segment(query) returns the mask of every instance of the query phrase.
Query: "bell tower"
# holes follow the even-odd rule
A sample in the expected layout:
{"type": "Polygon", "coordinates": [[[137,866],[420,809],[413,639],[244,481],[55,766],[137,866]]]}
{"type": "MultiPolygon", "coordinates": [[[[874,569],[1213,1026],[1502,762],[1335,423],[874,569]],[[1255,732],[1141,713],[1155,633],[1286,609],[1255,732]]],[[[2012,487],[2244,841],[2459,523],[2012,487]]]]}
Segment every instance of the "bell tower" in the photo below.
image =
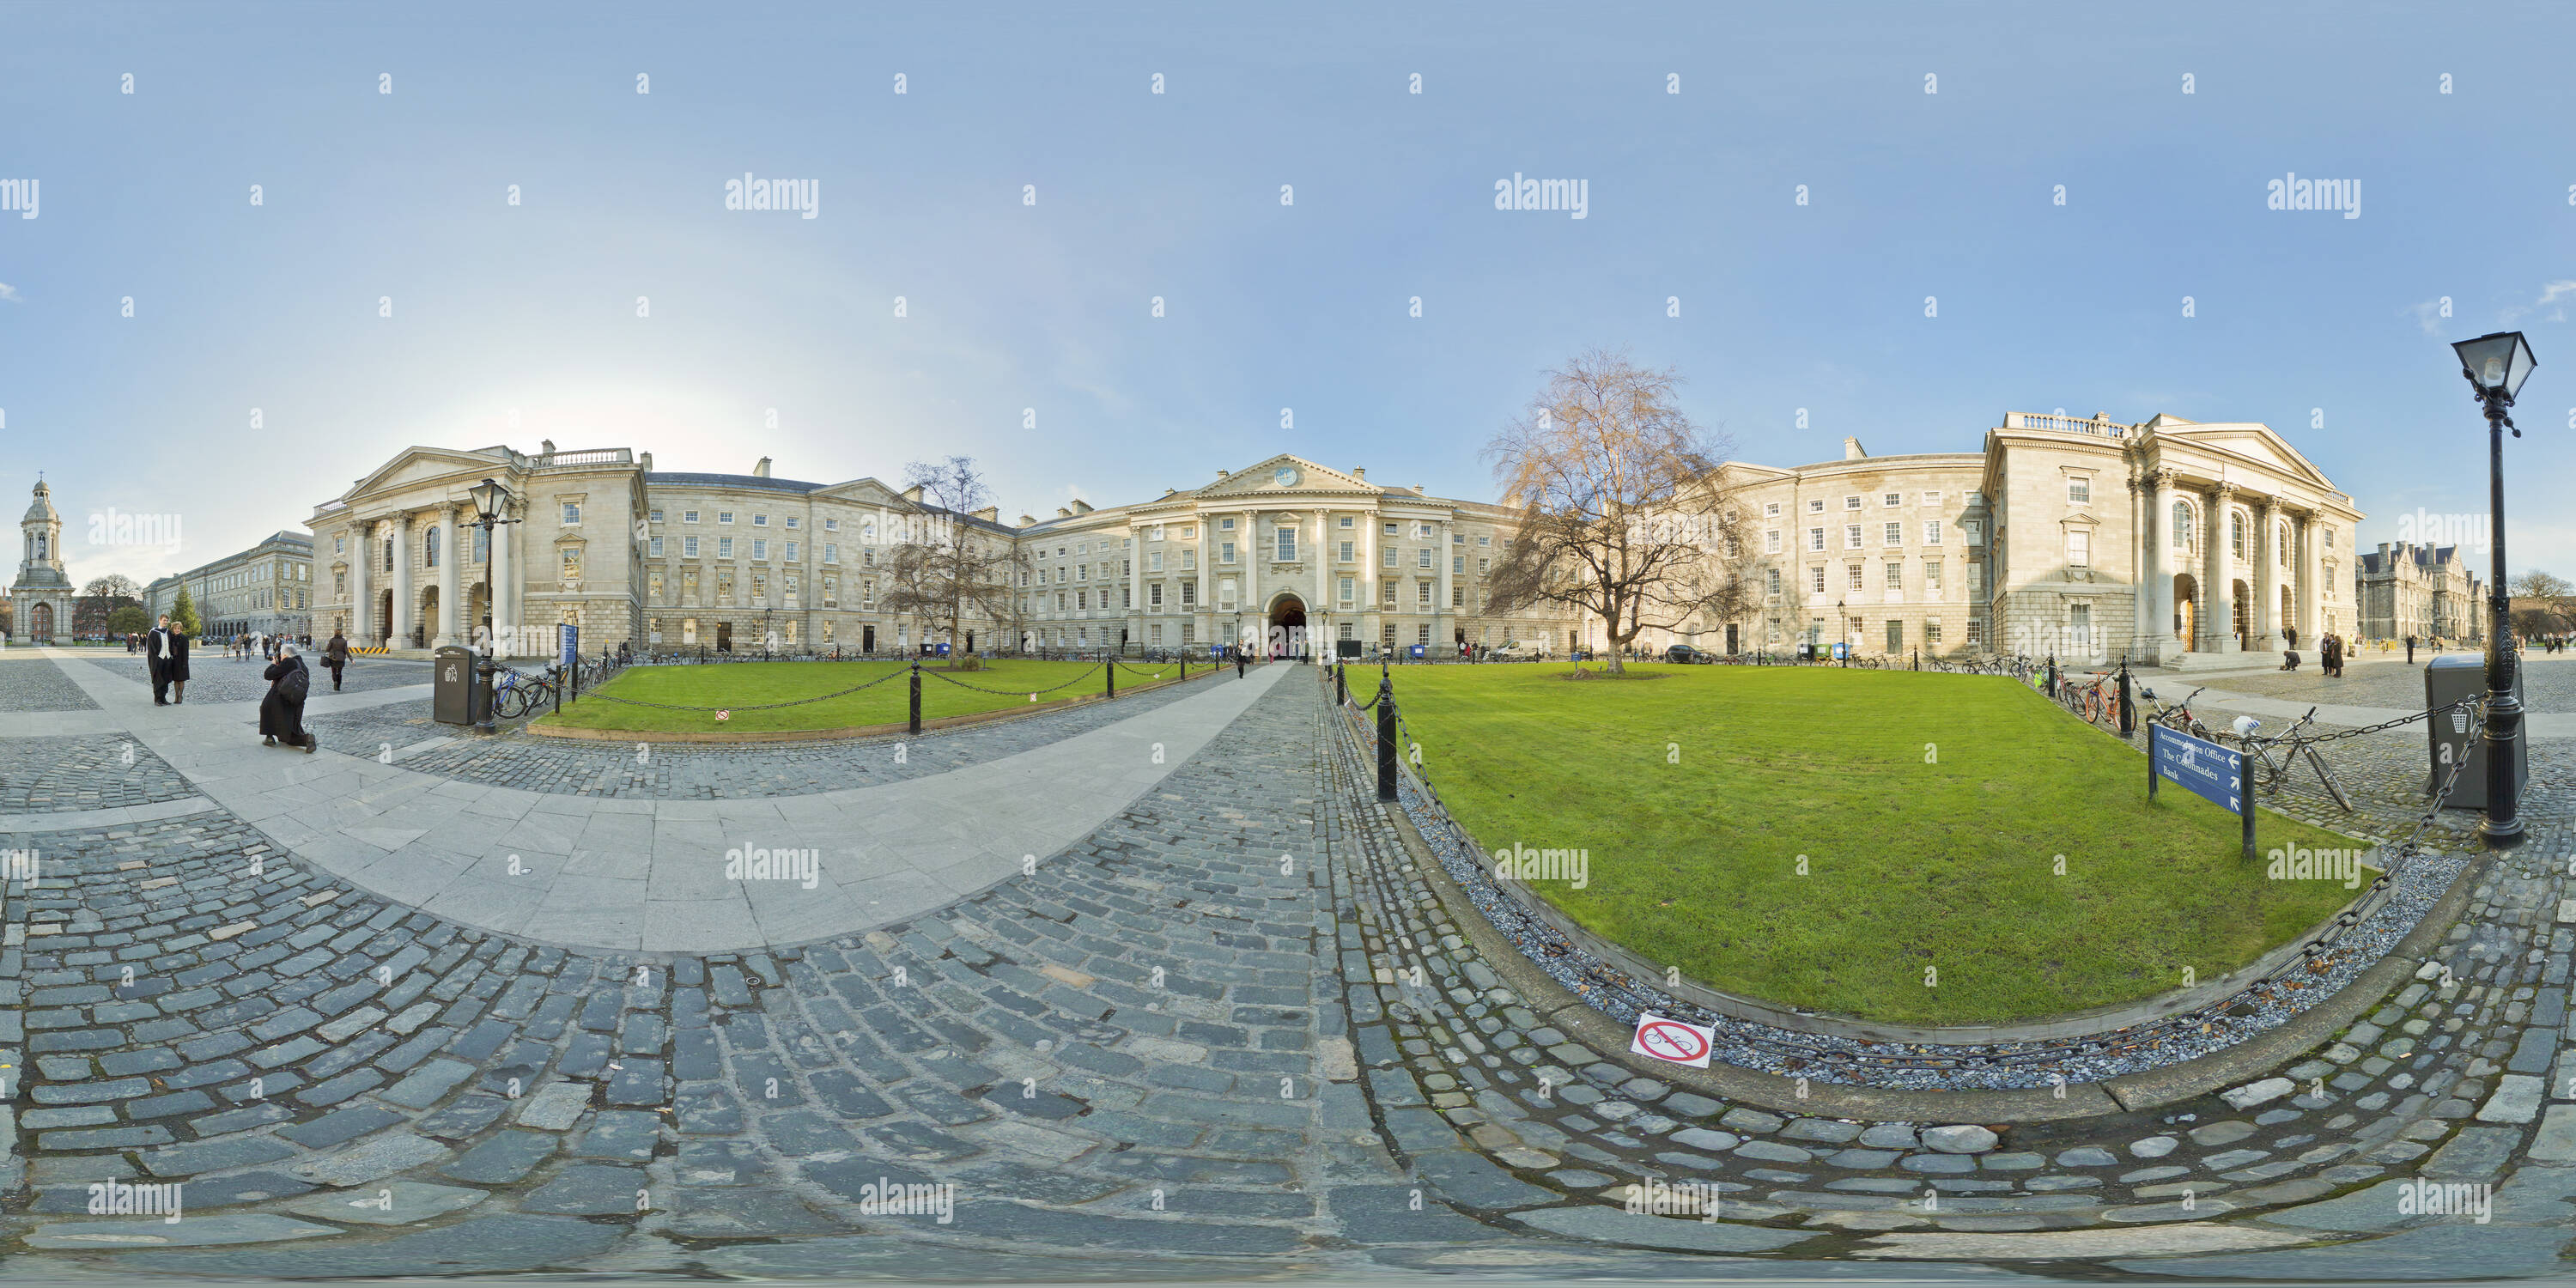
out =
{"type": "Polygon", "coordinates": [[[22,563],[10,591],[14,607],[10,638],[14,644],[50,643],[57,633],[70,630],[73,588],[65,566],[61,546],[61,518],[51,502],[50,487],[40,479],[33,488],[33,501],[22,519],[22,563]]]}

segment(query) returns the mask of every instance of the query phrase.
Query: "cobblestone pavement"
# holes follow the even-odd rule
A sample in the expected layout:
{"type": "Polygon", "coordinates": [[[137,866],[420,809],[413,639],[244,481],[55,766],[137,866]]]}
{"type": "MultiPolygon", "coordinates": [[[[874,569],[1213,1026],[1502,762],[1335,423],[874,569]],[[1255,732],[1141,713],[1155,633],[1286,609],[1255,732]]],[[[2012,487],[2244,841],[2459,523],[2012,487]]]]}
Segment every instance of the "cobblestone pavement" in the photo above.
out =
{"type": "Polygon", "coordinates": [[[1196,679],[1094,704],[903,738],[904,759],[896,761],[891,739],[767,745],[712,746],[651,742],[649,756],[639,762],[634,742],[582,742],[542,739],[518,733],[487,739],[455,736],[455,729],[432,721],[428,699],[311,717],[307,724],[327,748],[366,756],[389,751],[405,769],[481,784],[571,795],[651,799],[741,799],[804,794],[907,780],[992,761],[1141,714],[1203,689],[1196,679]]]}
{"type": "Polygon", "coordinates": [[[49,658],[18,650],[0,654],[0,712],[47,712],[96,710],[98,705],[49,658]]]}
{"type": "Polygon", "coordinates": [[[2576,1085],[2565,1026],[2571,938],[2564,877],[2491,869],[2435,959],[2351,1030],[2239,1089],[2153,1110],[2013,1126],[1835,1120],[1693,1093],[1569,1032],[1569,1000],[1515,994],[1363,787],[1309,680],[1291,675],[1131,808],[1025,876],[906,925],[768,953],[674,957],[575,952],[470,930],[358,892],[281,854],[255,829],[226,813],[0,836],[0,848],[38,852],[38,879],[10,881],[0,915],[0,1064],[15,1065],[0,1240],[18,1240],[12,1272],[299,1276],[530,1271],[1107,1279],[1430,1273],[1651,1277],[1974,1274],[1986,1263],[2034,1274],[2442,1279],[2556,1272],[2576,1214],[2576,1085]],[[87,1218],[92,1183],[184,1181],[185,1220],[87,1218]],[[2410,1214],[2400,1190],[2416,1180],[2498,1185],[2485,1223],[2410,1214]],[[1639,1181],[1722,1195],[1719,1222],[1629,1213],[1622,1188],[1639,1181]]]}
{"type": "Polygon", "coordinates": [[[185,799],[196,794],[195,789],[161,758],[129,738],[111,735],[0,739],[0,814],[82,811],[185,799]]]}
{"type": "MultiPolygon", "coordinates": [[[[2210,677],[2214,686],[2231,691],[2299,701],[2421,710],[2425,705],[2425,666],[2434,655],[2421,649],[2411,667],[2399,658],[2357,663],[2347,667],[2344,677],[2330,679],[2315,669],[2313,654],[2302,654],[2302,668],[2295,672],[2258,671],[2210,677]]],[[[2546,655],[2527,654],[2521,667],[2525,704],[2535,712],[2576,712],[2576,655],[2546,655]]],[[[2463,657],[2459,649],[2443,656],[2463,657]]]]}
{"type": "MultiPolygon", "coordinates": [[[[264,698],[270,685],[262,676],[267,663],[255,658],[237,660],[202,649],[191,654],[186,698],[192,703],[255,703],[264,698]]],[[[344,692],[357,692],[429,684],[433,676],[430,662],[360,657],[344,669],[344,692]]],[[[146,657],[112,653],[85,658],[116,676],[149,688],[149,669],[146,657]]],[[[315,693],[330,693],[329,673],[319,667],[318,654],[306,654],[315,679],[315,693]]]]}

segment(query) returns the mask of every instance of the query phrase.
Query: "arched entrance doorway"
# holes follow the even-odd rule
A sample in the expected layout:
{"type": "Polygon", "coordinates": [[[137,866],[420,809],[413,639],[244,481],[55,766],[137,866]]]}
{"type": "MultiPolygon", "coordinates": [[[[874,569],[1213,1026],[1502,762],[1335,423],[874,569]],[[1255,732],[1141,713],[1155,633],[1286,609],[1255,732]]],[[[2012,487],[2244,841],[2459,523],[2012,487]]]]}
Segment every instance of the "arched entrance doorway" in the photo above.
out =
{"type": "Polygon", "coordinates": [[[423,593],[415,623],[412,642],[414,647],[427,647],[429,640],[438,630],[440,606],[440,594],[438,586],[430,586],[423,593]]]}
{"type": "Polygon", "coordinates": [[[38,644],[49,644],[53,638],[54,612],[51,603],[35,602],[30,609],[29,633],[31,641],[38,644]]]}
{"type": "Polygon", "coordinates": [[[1268,640],[1267,655],[1274,658],[1307,656],[1306,632],[1307,624],[1305,607],[1302,600],[1293,594],[1284,594],[1272,602],[1268,616],[1268,640]]]}
{"type": "Polygon", "coordinates": [[[2245,582],[2241,580],[2231,581],[2231,617],[2230,626],[2236,649],[2241,652],[2249,646],[2251,633],[2251,598],[2245,582]]]}
{"type": "Polygon", "coordinates": [[[379,611],[366,643],[373,645],[381,643],[390,645],[399,643],[390,639],[394,614],[394,597],[391,589],[380,593],[378,600],[379,611]]]}
{"type": "Polygon", "coordinates": [[[2278,621],[2281,625],[2285,643],[2290,647],[2297,647],[2297,619],[2292,588],[2284,584],[2280,589],[2280,600],[2278,621]]]}
{"type": "Polygon", "coordinates": [[[2175,636],[2182,644],[2185,651],[2196,649],[2196,634],[2197,586],[2196,579],[2189,574],[2179,574],[2174,577],[2173,592],[2174,615],[2173,626],[2175,636]]]}

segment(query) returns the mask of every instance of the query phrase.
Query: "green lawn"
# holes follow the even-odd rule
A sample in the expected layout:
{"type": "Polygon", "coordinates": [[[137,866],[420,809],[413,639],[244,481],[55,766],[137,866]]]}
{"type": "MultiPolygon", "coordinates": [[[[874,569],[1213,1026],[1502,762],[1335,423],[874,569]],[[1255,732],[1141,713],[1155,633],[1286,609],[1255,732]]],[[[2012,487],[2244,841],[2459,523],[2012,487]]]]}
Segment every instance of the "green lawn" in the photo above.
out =
{"type": "MultiPolygon", "coordinates": [[[[599,693],[611,697],[684,706],[734,708],[728,721],[717,722],[712,711],[673,711],[584,697],[538,723],[582,728],[644,732],[703,731],[754,732],[817,730],[901,723],[908,719],[909,685],[900,675],[873,688],[823,701],[763,711],[738,709],[831,693],[906,669],[908,663],[882,661],[788,662],[633,667],[619,674],[599,693]]],[[[1103,691],[1097,663],[1005,659],[990,662],[980,671],[945,673],[925,664],[922,683],[924,720],[1030,705],[1032,690],[1039,706],[1103,691]],[[971,690],[947,682],[942,675],[979,687],[971,690]]],[[[1117,679],[1120,693],[1178,677],[1177,664],[1123,663],[1117,679]]],[[[1211,669],[1202,662],[1192,667],[1193,675],[1211,669]]]]}
{"type": "Polygon", "coordinates": [[[2340,835],[2263,813],[2254,865],[2242,861],[2239,819],[2167,783],[2150,807],[2143,757],[2009,679],[1900,672],[1630,664],[1631,677],[1566,681],[1564,664],[1402,668],[1394,692],[1437,790],[1483,847],[1586,850],[1589,885],[1534,880],[1529,887],[1605,937],[1720,989],[1773,1002],[1903,1024],[1977,1024],[2034,1018],[2149,997],[2241,966],[2310,927],[2356,894],[2331,881],[2266,881],[2262,861],[2273,845],[2361,848],[2340,835]]]}

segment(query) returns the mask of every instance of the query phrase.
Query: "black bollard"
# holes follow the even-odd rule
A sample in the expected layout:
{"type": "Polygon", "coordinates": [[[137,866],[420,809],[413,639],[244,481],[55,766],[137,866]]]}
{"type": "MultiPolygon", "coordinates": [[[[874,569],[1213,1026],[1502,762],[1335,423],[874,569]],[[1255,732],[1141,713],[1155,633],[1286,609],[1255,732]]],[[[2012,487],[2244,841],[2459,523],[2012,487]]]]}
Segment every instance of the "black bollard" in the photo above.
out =
{"type": "Polygon", "coordinates": [[[1334,669],[1336,692],[1336,707],[1347,704],[1346,673],[1346,663],[1336,662],[1334,669]]]}
{"type": "Polygon", "coordinates": [[[1110,699],[1114,699],[1116,695],[1115,686],[1115,673],[1116,665],[1114,661],[1104,661],[1105,685],[1105,696],[1110,699]]]}
{"type": "Polygon", "coordinates": [[[1377,727],[1377,798],[1382,802],[1397,801],[1397,729],[1395,708],[1392,697],[1391,679],[1383,673],[1377,703],[1378,712],[1377,727]]]}
{"type": "Polygon", "coordinates": [[[919,662],[915,661],[910,667],[909,722],[909,733],[917,735],[922,732],[921,676],[919,662]]]}
{"type": "Polygon", "coordinates": [[[2119,730],[2124,738],[2134,734],[2136,726],[2133,704],[2132,679],[2125,656],[2119,676],[2119,730]]]}

